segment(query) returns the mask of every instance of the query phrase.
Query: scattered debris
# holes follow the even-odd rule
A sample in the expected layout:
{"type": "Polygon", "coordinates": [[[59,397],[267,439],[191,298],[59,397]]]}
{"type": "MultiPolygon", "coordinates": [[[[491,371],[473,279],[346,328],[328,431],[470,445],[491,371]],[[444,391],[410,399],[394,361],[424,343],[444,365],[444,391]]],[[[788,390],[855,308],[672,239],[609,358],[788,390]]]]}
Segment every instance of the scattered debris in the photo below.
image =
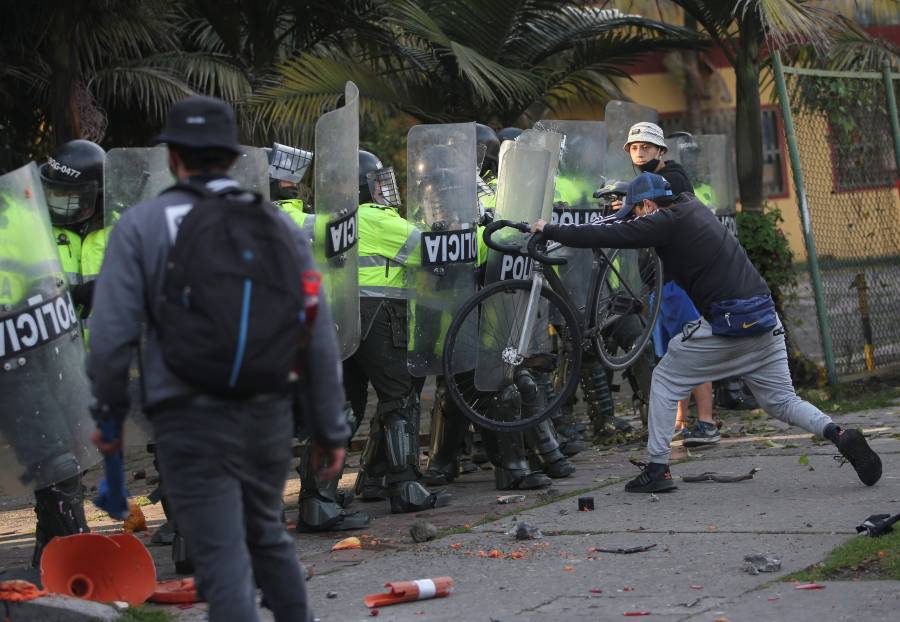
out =
{"type": "Polygon", "coordinates": [[[132,473],[132,479],[135,480],[141,480],[146,479],[146,471],[142,469],[141,470],[137,470],[132,473]]]}
{"type": "Polygon", "coordinates": [[[421,579],[417,580],[388,582],[384,585],[391,590],[387,593],[372,594],[365,596],[364,601],[367,607],[371,608],[370,615],[381,607],[407,602],[446,597],[450,594],[454,585],[453,579],[447,575],[430,579],[421,579]]]}
{"type": "Polygon", "coordinates": [[[856,530],[858,534],[873,537],[879,537],[892,531],[894,524],[900,521],[900,513],[893,516],[887,514],[870,515],[862,524],[857,526],[856,530]]]}
{"type": "Polygon", "coordinates": [[[338,542],[333,546],[331,550],[335,551],[351,549],[362,549],[362,544],[360,538],[356,537],[348,537],[338,542]]]}
{"type": "Polygon", "coordinates": [[[539,539],[543,537],[543,535],[538,527],[529,525],[523,522],[518,522],[505,534],[512,536],[517,540],[526,540],[539,539]]]}
{"type": "Polygon", "coordinates": [[[798,461],[799,465],[804,466],[809,466],[809,458],[807,454],[801,454],[798,461]]]}
{"type": "Polygon", "coordinates": [[[146,519],[140,506],[133,502],[129,503],[129,514],[125,519],[123,523],[123,529],[125,533],[132,533],[143,532],[148,530],[146,519]]]}
{"type": "Polygon", "coordinates": [[[589,592],[593,594],[599,594],[603,593],[603,590],[601,589],[590,589],[589,592]]]}
{"type": "Polygon", "coordinates": [[[569,511],[568,509],[560,509],[559,511],[559,515],[563,516],[568,515],[569,511]]]}
{"type": "Polygon", "coordinates": [[[565,565],[562,569],[566,572],[572,572],[575,570],[573,565],[565,565]]]}
{"type": "Polygon", "coordinates": [[[623,616],[627,617],[631,617],[648,616],[652,613],[648,611],[630,611],[625,613],[624,611],[623,616]]]}
{"type": "Polygon", "coordinates": [[[690,589],[698,590],[702,590],[704,586],[700,585],[690,585],[690,589]]]}
{"type": "Polygon", "coordinates": [[[371,609],[369,613],[370,617],[377,617],[380,613],[379,609],[375,608],[373,609],[371,609]]]}
{"type": "Polygon", "coordinates": [[[333,599],[337,598],[338,594],[338,593],[334,591],[330,591],[326,593],[326,598],[329,599],[333,599]]]}
{"type": "Polygon", "coordinates": [[[658,496],[654,493],[650,493],[650,497],[649,498],[650,502],[659,502],[660,500],[658,496]]]}
{"type": "Polygon", "coordinates": [[[526,501],[526,496],[522,494],[518,494],[514,495],[505,495],[497,497],[497,504],[505,504],[522,503],[526,501]]]}
{"type": "Polygon", "coordinates": [[[437,535],[438,530],[436,526],[426,521],[417,521],[410,527],[410,535],[414,542],[421,543],[433,540],[437,535]]]}
{"type": "Polygon", "coordinates": [[[720,483],[733,483],[753,479],[754,475],[761,470],[759,468],[753,467],[747,474],[741,475],[720,474],[715,472],[707,472],[697,475],[685,475],[681,476],[682,480],[690,483],[712,481],[720,483]]]}
{"type": "Polygon", "coordinates": [[[826,586],[821,584],[815,583],[807,583],[795,585],[795,589],[800,590],[814,590],[825,589],[826,586]]]}
{"type": "Polygon", "coordinates": [[[594,498],[591,496],[578,497],[578,511],[594,511],[595,507],[594,498]]]}
{"type": "Polygon", "coordinates": [[[618,554],[631,554],[648,551],[656,547],[658,545],[654,543],[649,545],[624,548],[601,548],[593,547],[594,552],[618,554]]]}
{"type": "Polygon", "coordinates": [[[781,560],[769,554],[753,554],[744,557],[744,570],[753,575],[763,572],[778,572],[781,568],[781,560]]]}

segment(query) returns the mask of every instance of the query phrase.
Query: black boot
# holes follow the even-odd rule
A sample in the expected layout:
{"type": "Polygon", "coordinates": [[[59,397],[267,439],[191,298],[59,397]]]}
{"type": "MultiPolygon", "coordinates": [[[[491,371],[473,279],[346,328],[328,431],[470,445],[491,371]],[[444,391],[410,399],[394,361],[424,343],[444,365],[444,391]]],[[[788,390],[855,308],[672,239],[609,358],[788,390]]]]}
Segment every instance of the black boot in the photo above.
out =
{"type": "Polygon", "coordinates": [[[32,563],[35,568],[40,568],[40,561],[44,548],[53,538],[90,532],[83,508],[84,490],[80,474],[47,487],[35,491],[35,512],[37,520],[34,549],[32,563]]]}

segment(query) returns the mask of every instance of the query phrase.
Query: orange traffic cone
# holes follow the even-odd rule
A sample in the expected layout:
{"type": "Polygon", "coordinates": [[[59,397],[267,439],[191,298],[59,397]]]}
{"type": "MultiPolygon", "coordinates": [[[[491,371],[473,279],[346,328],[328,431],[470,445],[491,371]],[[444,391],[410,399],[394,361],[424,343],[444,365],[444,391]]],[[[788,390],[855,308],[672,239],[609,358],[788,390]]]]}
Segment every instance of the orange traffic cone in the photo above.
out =
{"type": "Polygon", "coordinates": [[[51,593],[57,593],[100,602],[123,601],[133,605],[140,605],[154,592],[156,585],[156,569],[152,558],[142,543],[130,534],[106,535],[88,533],[54,538],[44,550],[41,561],[41,576],[44,587],[51,593]]]}
{"type": "Polygon", "coordinates": [[[436,577],[438,578],[407,581],[386,582],[385,587],[390,588],[390,592],[383,594],[375,594],[366,596],[364,602],[369,608],[381,607],[406,602],[445,597],[449,595],[453,587],[453,579],[449,577],[436,577]]]}

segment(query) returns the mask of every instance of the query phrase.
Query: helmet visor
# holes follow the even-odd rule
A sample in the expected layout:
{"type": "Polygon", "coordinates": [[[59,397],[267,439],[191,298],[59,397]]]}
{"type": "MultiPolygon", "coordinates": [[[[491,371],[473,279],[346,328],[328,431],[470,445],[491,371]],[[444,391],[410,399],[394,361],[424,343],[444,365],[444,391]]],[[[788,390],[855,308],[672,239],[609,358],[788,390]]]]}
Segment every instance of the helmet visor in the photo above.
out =
{"type": "Polygon", "coordinates": [[[386,167],[367,174],[367,183],[374,202],[384,205],[399,208],[402,204],[398,185],[393,167],[386,167]]]}
{"type": "Polygon", "coordinates": [[[313,160],[313,152],[280,144],[274,143],[271,153],[269,168],[269,176],[273,179],[299,184],[313,160]]]}
{"type": "Polygon", "coordinates": [[[63,226],[79,223],[89,219],[93,216],[99,194],[99,188],[97,182],[68,183],[50,180],[44,177],[42,181],[52,223],[56,225],[63,226]]]}

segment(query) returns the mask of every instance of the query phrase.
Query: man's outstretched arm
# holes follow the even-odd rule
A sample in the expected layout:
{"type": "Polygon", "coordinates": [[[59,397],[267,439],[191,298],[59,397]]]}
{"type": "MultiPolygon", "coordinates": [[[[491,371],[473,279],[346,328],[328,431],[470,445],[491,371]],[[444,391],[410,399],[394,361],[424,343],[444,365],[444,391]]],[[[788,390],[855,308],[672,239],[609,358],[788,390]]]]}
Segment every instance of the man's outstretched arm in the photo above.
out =
{"type": "MultiPolygon", "coordinates": [[[[601,224],[583,225],[554,225],[546,224],[542,229],[547,239],[559,242],[566,246],[578,248],[642,248],[664,246],[670,242],[674,234],[676,226],[674,213],[667,209],[660,209],[651,214],[630,220],[615,220],[601,224]]],[[[536,230],[537,222],[531,229],[536,230]]]]}

